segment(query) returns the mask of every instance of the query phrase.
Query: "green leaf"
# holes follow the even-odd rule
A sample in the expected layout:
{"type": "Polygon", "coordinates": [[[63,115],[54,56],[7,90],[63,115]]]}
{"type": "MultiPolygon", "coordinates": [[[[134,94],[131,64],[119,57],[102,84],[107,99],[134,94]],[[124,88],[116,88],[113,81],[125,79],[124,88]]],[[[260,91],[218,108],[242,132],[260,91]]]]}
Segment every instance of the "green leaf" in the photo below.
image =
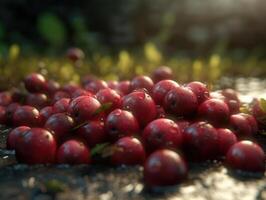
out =
{"type": "Polygon", "coordinates": [[[261,98],[259,102],[260,104],[260,106],[263,112],[266,112],[266,100],[262,98],[261,98]]]}
{"type": "Polygon", "coordinates": [[[51,13],[44,13],[38,18],[37,25],[38,30],[42,37],[48,42],[52,45],[56,46],[60,46],[65,42],[66,38],[66,30],[62,21],[55,15],[51,13]]]}
{"type": "Polygon", "coordinates": [[[52,193],[56,193],[65,191],[67,188],[67,186],[61,181],[54,179],[50,180],[45,183],[45,185],[47,192],[52,193]]]}
{"type": "Polygon", "coordinates": [[[101,113],[106,111],[111,108],[112,104],[112,102],[107,102],[109,103],[102,104],[93,114],[93,115],[97,115],[101,113]]]}
{"type": "Polygon", "coordinates": [[[98,144],[93,148],[92,148],[91,152],[91,156],[93,156],[97,154],[101,154],[106,147],[109,146],[109,143],[101,143],[103,144],[98,144]]]}

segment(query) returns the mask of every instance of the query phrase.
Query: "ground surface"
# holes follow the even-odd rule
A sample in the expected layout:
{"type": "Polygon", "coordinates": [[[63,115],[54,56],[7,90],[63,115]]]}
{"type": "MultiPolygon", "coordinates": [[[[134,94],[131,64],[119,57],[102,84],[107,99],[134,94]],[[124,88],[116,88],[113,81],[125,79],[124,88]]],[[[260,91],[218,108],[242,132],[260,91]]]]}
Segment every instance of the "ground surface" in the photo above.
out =
{"type": "MultiPolygon", "coordinates": [[[[188,180],[178,186],[152,191],[147,191],[142,183],[142,168],[138,167],[126,168],[115,168],[100,166],[82,166],[70,167],[65,165],[55,166],[29,166],[16,163],[14,152],[5,150],[5,139],[7,132],[0,132],[0,200],[50,200],[54,199],[61,200],[104,200],[115,199],[120,200],[135,199],[139,200],[150,199],[167,199],[180,200],[178,199],[199,200],[205,199],[212,200],[256,200],[266,199],[266,180],[265,176],[255,177],[256,176],[238,175],[233,174],[219,163],[190,164],[190,174],[188,180]]],[[[256,139],[266,148],[266,136],[260,136],[256,139]]]]}

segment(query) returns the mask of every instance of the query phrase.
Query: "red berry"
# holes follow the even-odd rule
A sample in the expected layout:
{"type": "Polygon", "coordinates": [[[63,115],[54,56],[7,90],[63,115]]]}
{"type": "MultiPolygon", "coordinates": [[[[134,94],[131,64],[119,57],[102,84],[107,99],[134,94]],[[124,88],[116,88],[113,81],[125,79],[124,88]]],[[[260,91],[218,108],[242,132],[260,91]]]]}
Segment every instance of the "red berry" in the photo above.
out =
{"type": "Polygon", "coordinates": [[[44,129],[40,128],[33,128],[29,130],[24,132],[17,138],[16,143],[15,150],[18,161],[23,163],[30,164],[43,164],[52,163],[55,161],[56,149],[57,147],[56,142],[52,134],[48,131],[44,129]]]}
{"type": "Polygon", "coordinates": [[[175,88],[179,87],[179,84],[177,82],[170,80],[162,80],[154,85],[152,92],[152,96],[156,104],[161,105],[163,105],[163,102],[166,95],[170,90],[175,88]]]}
{"type": "Polygon", "coordinates": [[[200,105],[198,109],[198,116],[202,118],[204,120],[206,120],[214,126],[220,127],[221,126],[228,122],[230,112],[228,106],[222,100],[216,99],[210,99],[205,101],[201,104],[200,105]]]}
{"type": "Polygon", "coordinates": [[[219,128],[221,129],[217,129],[218,137],[218,146],[220,155],[226,155],[226,154],[231,146],[237,142],[237,138],[236,136],[231,130],[223,128],[219,128]]]}
{"type": "Polygon", "coordinates": [[[181,156],[175,152],[170,150],[158,150],[150,155],[147,159],[144,166],[144,181],[146,185],[150,187],[159,186],[163,186],[174,185],[184,180],[187,176],[188,171],[187,166],[185,162],[181,156]]]}
{"type": "Polygon", "coordinates": [[[116,90],[120,92],[120,94],[125,95],[129,94],[130,90],[130,81],[120,81],[117,86],[116,89],[116,90]]]}
{"type": "Polygon", "coordinates": [[[87,124],[79,128],[76,132],[76,134],[86,141],[86,143],[90,146],[88,147],[93,147],[98,144],[107,141],[107,134],[104,127],[104,123],[101,121],[89,121],[87,124]]]}
{"type": "Polygon", "coordinates": [[[180,120],[182,119],[178,120],[177,119],[176,124],[177,124],[182,135],[183,135],[184,130],[188,127],[190,126],[190,122],[186,120],[180,120]]]}
{"type": "Polygon", "coordinates": [[[30,127],[26,126],[20,126],[16,128],[11,131],[8,135],[7,142],[6,140],[7,144],[7,149],[13,150],[14,148],[15,150],[17,138],[20,137],[23,132],[30,130],[30,127]]]}
{"type": "Polygon", "coordinates": [[[105,123],[105,129],[107,133],[110,140],[115,141],[120,138],[126,136],[130,136],[138,133],[139,131],[139,125],[136,119],[133,115],[133,114],[125,110],[117,109],[113,111],[108,115],[108,116],[105,123]]]}
{"type": "Polygon", "coordinates": [[[90,92],[80,88],[80,89],[75,90],[75,92],[71,94],[72,98],[76,98],[80,96],[92,96],[94,95],[90,92]]]}
{"type": "Polygon", "coordinates": [[[168,79],[172,79],[173,78],[173,74],[172,69],[166,66],[162,66],[158,68],[153,71],[152,75],[152,79],[154,82],[155,83],[159,82],[160,81],[168,79]]]}
{"type": "Polygon", "coordinates": [[[104,89],[103,89],[97,92],[96,97],[98,101],[102,104],[111,103],[111,105],[109,109],[104,112],[108,113],[113,110],[121,107],[121,101],[122,103],[121,97],[115,90],[108,88],[104,89]]]}
{"type": "Polygon", "coordinates": [[[118,85],[118,81],[110,80],[112,81],[108,81],[107,83],[109,88],[113,89],[114,91],[116,89],[118,85]]]}
{"type": "Polygon", "coordinates": [[[19,103],[13,103],[9,104],[6,108],[6,116],[9,124],[12,124],[12,121],[14,113],[16,110],[20,105],[19,103]]]}
{"type": "Polygon", "coordinates": [[[8,119],[7,115],[6,108],[2,106],[0,106],[0,124],[6,124],[8,119]]]}
{"type": "Polygon", "coordinates": [[[151,78],[147,76],[138,76],[134,78],[133,79],[130,84],[130,90],[133,91],[139,89],[145,89],[149,92],[151,92],[154,85],[154,84],[151,78]]]}
{"type": "Polygon", "coordinates": [[[12,97],[10,93],[8,92],[0,92],[0,106],[8,106],[11,102],[12,104],[12,97]]]}
{"type": "Polygon", "coordinates": [[[67,112],[70,102],[70,98],[61,98],[61,99],[55,102],[53,106],[55,114],[56,113],[58,113],[67,112]]]}
{"type": "Polygon", "coordinates": [[[216,130],[212,125],[205,122],[196,122],[191,125],[184,130],[183,137],[184,145],[187,156],[196,161],[200,161],[214,158],[217,154],[218,150],[218,134],[216,130]]]}
{"type": "Polygon", "coordinates": [[[55,81],[51,80],[48,80],[46,83],[46,91],[43,91],[48,95],[54,95],[58,90],[59,92],[60,87],[59,83],[55,81]]]}
{"type": "Polygon", "coordinates": [[[103,89],[108,88],[108,86],[106,82],[102,80],[96,80],[92,81],[89,83],[85,85],[85,89],[90,92],[94,94],[96,94],[99,90],[103,89]]]}
{"type": "Polygon", "coordinates": [[[230,100],[234,100],[239,103],[240,103],[240,101],[238,95],[238,94],[235,90],[228,88],[229,89],[225,89],[221,91],[221,93],[226,99],[230,100]]]}
{"type": "Polygon", "coordinates": [[[69,60],[70,59],[72,62],[75,62],[79,60],[82,60],[85,56],[84,52],[79,48],[77,48],[71,47],[73,48],[69,48],[67,52],[67,56],[69,60]]]}
{"type": "Polygon", "coordinates": [[[68,111],[77,123],[81,123],[85,121],[90,120],[96,118],[95,113],[101,106],[100,102],[96,99],[92,97],[88,96],[81,96],[76,98],[71,101],[69,106],[68,111]]]}
{"type": "Polygon", "coordinates": [[[163,107],[159,105],[156,106],[157,114],[156,118],[165,118],[166,117],[166,113],[163,107]]]}
{"type": "Polygon", "coordinates": [[[48,105],[48,99],[46,95],[41,93],[31,93],[33,94],[28,94],[26,98],[26,104],[30,106],[32,106],[38,109],[40,109],[48,105]]]}
{"type": "Polygon", "coordinates": [[[62,139],[69,134],[74,126],[74,122],[72,118],[66,114],[64,113],[57,113],[52,115],[51,115],[46,122],[44,126],[47,130],[51,131],[51,132],[55,137],[55,138],[60,140],[62,139]]]}
{"type": "Polygon", "coordinates": [[[52,99],[52,103],[54,103],[63,98],[70,98],[70,96],[67,92],[61,91],[57,91],[54,95],[52,99]]]}
{"type": "Polygon", "coordinates": [[[246,140],[245,140],[234,144],[229,150],[227,153],[226,158],[226,162],[229,167],[238,170],[253,172],[264,172],[265,170],[265,155],[263,149],[258,145],[250,141],[246,140]]]}
{"type": "Polygon", "coordinates": [[[235,133],[238,137],[248,137],[252,136],[252,129],[250,124],[246,117],[240,114],[235,114],[230,116],[230,124],[235,133]]]}
{"type": "Polygon", "coordinates": [[[128,165],[132,165],[143,164],[145,159],[145,151],[141,143],[138,139],[130,137],[122,137],[124,138],[120,138],[118,141],[117,140],[113,146],[113,150],[112,154],[111,159],[112,164],[117,165],[123,165],[121,164],[128,165]]]}
{"type": "Polygon", "coordinates": [[[64,164],[69,164],[73,165],[80,164],[89,164],[91,160],[90,157],[90,151],[86,146],[85,144],[80,141],[72,139],[65,142],[58,148],[56,156],[57,163],[64,164]]]}
{"type": "Polygon", "coordinates": [[[258,131],[258,124],[254,116],[249,114],[244,113],[240,113],[240,115],[241,115],[246,118],[246,119],[251,127],[251,130],[253,134],[257,133],[258,131]]]}
{"type": "Polygon", "coordinates": [[[75,91],[80,89],[80,86],[79,85],[70,83],[71,84],[67,84],[62,87],[62,89],[63,91],[68,93],[70,95],[74,93],[75,91]]]}
{"type": "Polygon", "coordinates": [[[19,106],[15,111],[13,115],[13,124],[16,126],[38,126],[40,123],[40,114],[38,110],[34,107],[30,106],[19,106]]]}
{"type": "Polygon", "coordinates": [[[151,121],[156,118],[157,113],[156,106],[151,96],[146,93],[142,91],[135,91],[123,97],[122,102],[122,108],[129,111],[133,113],[133,114],[136,118],[141,126],[143,127],[151,121]]]}
{"type": "Polygon", "coordinates": [[[193,91],[197,98],[199,104],[200,104],[206,100],[209,99],[210,96],[209,91],[206,85],[203,83],[196,81],[192,82],[191,82],[186,86],[189,88],[193,91]]]}
{"type": "Polygon", "coordinates": [[[153,121],[148,124],[145,128],[143,132],[142,137],[145,148],[147,151],[151,152],[156,150],[165,148],[172,149],[176,149],[182,146],[182,136],[178,126],[175,122],[169,119],[165,119],[161,118],[153,121]]]}
{"type": "Polygon", "coordinates": [[[54,108],[51,106],[47,106],[40,110],[40,125],[44,125],[48,119],[51,115],[55,114],[54,108]]]}
{"type": "Polygon", "coordinates": [[[29,92],[34,93],[39,93],[45,91],[46,87],[46,81],[43,75],[37,73],[33,73],[29,75],[25,78],[24,83],[25,87],[29,92]]]}
{"type": "Polygon", "coordinates": [[[165,96],[163,105],[165,110],[169,112],[178,116],[190,116],[194,113],[196,112],[198,105],[197,98],[195,94],[189,89],[184,87],[178,87],[169,91],[165,96]]]}

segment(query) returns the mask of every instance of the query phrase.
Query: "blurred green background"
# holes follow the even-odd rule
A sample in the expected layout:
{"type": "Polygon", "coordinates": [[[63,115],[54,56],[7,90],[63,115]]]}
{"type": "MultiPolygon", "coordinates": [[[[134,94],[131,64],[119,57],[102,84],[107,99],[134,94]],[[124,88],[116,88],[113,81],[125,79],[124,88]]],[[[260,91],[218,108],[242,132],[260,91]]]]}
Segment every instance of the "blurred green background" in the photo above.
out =
{"type": "Polygon", "coordinates": [[[35,1],[29,0],[0,0],[0,54],[1,76],[0,80],[1,88],[10,87],[5,83],[15,84],[28,72],[38,70],[62,81],[79,81],[81,75],[92,73],[96,74],[106,79],[119,79],[130,78],[134,74],[148,73],[154,68],[161,65],[168,65],[174,69],[177,79],[182,82],[193,79],[214,82],[222,76],[255,76],[264,77],[266,73],[266,28],[265,24],[266,10],[266,0],[174,0],[82,0],[78,1],[62,0],[35,1]],[[63,57],[67,49],[74,46],[83,49],[87,57],[78,67],[63,57]]]}

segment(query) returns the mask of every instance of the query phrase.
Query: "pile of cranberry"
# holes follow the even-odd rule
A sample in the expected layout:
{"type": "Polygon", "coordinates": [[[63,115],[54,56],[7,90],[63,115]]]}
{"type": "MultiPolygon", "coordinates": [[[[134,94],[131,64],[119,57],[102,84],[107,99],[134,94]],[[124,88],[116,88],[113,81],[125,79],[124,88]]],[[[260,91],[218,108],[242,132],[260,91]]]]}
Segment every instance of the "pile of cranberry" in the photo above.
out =
{"type": "Polygon", "coordinates": [[[4,91],[0,93],[0,123],[13,128],[10,132],[7,139],[7,149],[15,150],[16,157],[19,162],[29,164],[46,164],[50,163],[69,164],[85,164],[106,163],[113,165],[143,165],[144,181],[147,186],[161,186],[177,184],[188,176],[189,161],[196,162],[224,158],[226,166],[232,169],[264,174],[265,166],[265,155],[263,149],[254,142],[254,136],[263,124],[259,123],[266,114],[261,108],[258,101],[253,102],[251,114],[240,113],[241,104],[237,92],[231,89],[212,92],[201,82],[191,82],[184,85],[180,85],[172,79],[172,70],[167,67],[160,67],[153,72],[151,76],[137,76],[130,81],[111,81],[107,82],[90,76],[85,76],[81,85],[68,84],[61,86],[55,81],[45,79],[43,75],[36,73],[29,74],[24,80],[24,84],[26,93],[21,90],[4,91]]]}

